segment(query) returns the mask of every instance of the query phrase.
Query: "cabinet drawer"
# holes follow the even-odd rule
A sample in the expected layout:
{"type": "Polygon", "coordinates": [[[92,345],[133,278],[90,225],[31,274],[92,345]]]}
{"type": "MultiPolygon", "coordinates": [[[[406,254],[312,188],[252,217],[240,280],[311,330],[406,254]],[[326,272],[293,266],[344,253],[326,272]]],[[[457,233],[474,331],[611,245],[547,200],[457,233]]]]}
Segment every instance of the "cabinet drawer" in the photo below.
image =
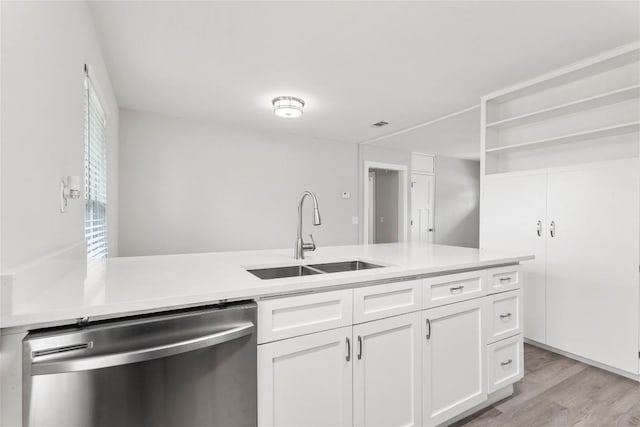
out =
{"type": "Polygon", "coordinates": [[[522,321],[521,317],[522,309],[522,295],[520,290],[515,290],[507,292],[496,294],[489,297],[490,305],[488,328],[488,342],[494,342],[504,338],[522,333],[522,321]]]}
{"type": "Polygon", "coordinates": [[[420,310],[422,301],[421,296],[421,280],[412,280],[403,282],[371,286],[355,289],[353,292],[353,298],[354,310],[353,317],[354,323],[361,323],[369,321],[420,310]]]}
{"type": "Polygon", "coordinates": [[[514,336],[494,343],[488,346],[488,380],[489,378],[488,392],[491,393],[500,389],[519,380],[523,377],[523,344],[522,335],[514,336]]]}
{"type": "Polygon", "coordinates": [[[500,267],[487,270],[487,274],[489,285],[488,294],[491,294],[508,290],[522,288],[522,268],[519,264],[514,266],[500,267]]]}
{"type": "Polygon", "coordinates": [[[485,295],[485,270],[467,272],[429,278],[423,280],[423,308],[427,308],[465,300],[485,295]]]}
{"type": "Polygon", "coordinates": [[[258,301],[258,344],[335,328],[352,325],[352,289],[345,290],[280,298],[269,300],[258,301]]]}

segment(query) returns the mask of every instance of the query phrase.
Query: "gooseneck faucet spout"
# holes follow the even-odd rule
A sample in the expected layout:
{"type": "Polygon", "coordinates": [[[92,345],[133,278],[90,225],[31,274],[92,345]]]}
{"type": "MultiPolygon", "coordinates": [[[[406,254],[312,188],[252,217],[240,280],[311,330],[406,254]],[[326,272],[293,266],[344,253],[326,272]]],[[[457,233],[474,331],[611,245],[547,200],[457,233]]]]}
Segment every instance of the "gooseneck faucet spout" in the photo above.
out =
{"type": "Polygon", "coordinates": [[[307,190],[302,193],[298,206],[298,214],[297,237],[294,249],[294,257],[297,259],[304,259],[304,251],[313,251],[316,249],[316,245],[312,235],[310,233],[310,236],[312,243],[305,243],[302,238],[302,212],[304,200],[308,196],[312,197],[313,205],[313,225],[317,226],[321,224],[321,220],[316,195],[312,192],[307,190]]]}

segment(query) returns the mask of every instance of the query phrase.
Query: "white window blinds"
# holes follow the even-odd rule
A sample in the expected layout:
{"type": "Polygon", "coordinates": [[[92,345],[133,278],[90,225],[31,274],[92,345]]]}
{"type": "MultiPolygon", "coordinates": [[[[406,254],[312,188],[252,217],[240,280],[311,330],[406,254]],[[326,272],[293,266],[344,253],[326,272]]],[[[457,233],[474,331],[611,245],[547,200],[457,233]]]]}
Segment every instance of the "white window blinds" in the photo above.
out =
{"type": "Polygon", "coordinates": [[[104,111],[97,96],[88,73],[85,75],[85,127],[84,131],[85,145],[85,234],[87,245],[87,255],[89,259],[105,258],[108,253],[107,226],[107,170],[106,147],[106,119],[104,111]]]}

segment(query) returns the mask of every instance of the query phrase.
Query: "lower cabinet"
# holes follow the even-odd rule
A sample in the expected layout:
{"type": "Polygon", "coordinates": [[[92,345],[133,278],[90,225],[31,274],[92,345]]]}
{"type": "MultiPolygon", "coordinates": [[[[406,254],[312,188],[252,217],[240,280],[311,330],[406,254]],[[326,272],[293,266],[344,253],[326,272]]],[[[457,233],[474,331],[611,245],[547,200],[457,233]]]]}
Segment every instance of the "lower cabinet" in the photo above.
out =
{"type": "Polygon", "coordinates": [[[486,311],[484,298],[467,301],[422,311],[424,333],[422,358],[423,362],[423,426],[435,426],[483,402],[487,397],[487,384],[485,372],[486,336],[485,331],[486,311]]]}
{"type": "MultiPolygon", "coordinates": [[[[419,290],[413,282],[360,288],[356,296],[357,304],[351,304],[351,298],[343,291],[268,301],[261,313],[278,321],[269,323],[268,318],[262,343],[258,347],[258,426],[263,427],[340,427],[344,426],[429,427],[443,424],[486,401],[488,394],[508,386],[523,377],[523,346],[521,330],[521,300],[520,279],[510,279],[510,286],[499,287],[499,292],[435,307],[419,310],[415,303],[419,290]],[[312,320],[339,319],[342,325],[351,319],[352,309],[357,323],[280,339],[276,338],[289,334],[287,327],[294,325],[298,334],[319,327],[312,320]],[[303,319],[300,310],[304,310],[306,322],[285,322],[281,319],[303,319]],[[382,310],[396,315],[376,319],[382,310]],[[341,307],[329,317],[327,307],[341,307]],[[365,300],[376,297],[375,306],[365,300]],[[399,313],[399,306],[408,311],[399,313]]],[[[487,274],[508,274],[512,271],[494,269],[487,274]]],[[[438,280],[429,280],[424,286],[438,286],[438,280]]],[[[441,278],[450,285],[451,276],[441,278]]],[[[483,271],[479,276],[482,284],[483,271]]]]}
{"type": "Polygon", "coordinates": [[[262,427],[267,426],[314,426],[321,427],[332,426],[339,427],[352,425],[352,362],[353,348],[351,344],[352,326],[341,328],[278,341],[258,346],[258,425],[262,427]]]}
{"type": "Polygon", "coordinates": [[[421,333],[420,312],[407,314],[353,326],[354,346],[354,387],[353,394],[354,426],[414,427],[421,426],[421,396],[422,392],[421,359],[421,333]]]}

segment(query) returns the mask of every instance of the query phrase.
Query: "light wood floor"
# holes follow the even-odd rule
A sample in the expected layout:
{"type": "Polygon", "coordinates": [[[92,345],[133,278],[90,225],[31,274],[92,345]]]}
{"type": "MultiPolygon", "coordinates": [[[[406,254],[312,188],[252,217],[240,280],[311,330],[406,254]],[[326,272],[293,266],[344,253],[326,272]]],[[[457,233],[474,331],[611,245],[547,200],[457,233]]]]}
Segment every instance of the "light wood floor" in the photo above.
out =
{"type": "Polygon", "coordinates": [[[455,424],[456,427],[545,427],[549,426],[566,427],[613,427],[640,426],[640,383],[529,345],[525,345],[524,355],[525,363],[525,377],[515,385],[515,393],[510,397],[501,401],[486,409],[455,424]]]}

